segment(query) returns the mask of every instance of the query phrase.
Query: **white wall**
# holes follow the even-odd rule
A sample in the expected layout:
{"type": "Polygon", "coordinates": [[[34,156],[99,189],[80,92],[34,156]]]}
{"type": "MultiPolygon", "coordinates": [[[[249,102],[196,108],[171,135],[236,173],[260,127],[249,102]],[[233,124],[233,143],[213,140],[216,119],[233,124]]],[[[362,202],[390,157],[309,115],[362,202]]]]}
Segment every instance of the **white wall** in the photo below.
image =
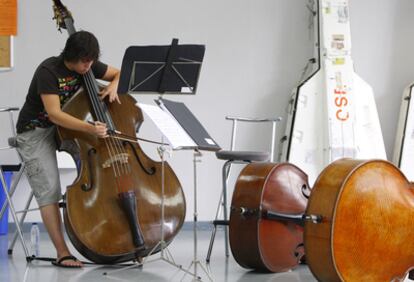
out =
{"type": "Polygon", "coordinates": [[[414,81],[413,67],[414,63],[414,41],[413,37],[414,25],[414,2],[409,0],[379,0],[375,1],[369,0],[360,1],[350,0],[351,25],[353,48],[353,57],[356,70],[374,89],[375,96],[385,143],[388,159],[392,160],[394,141],[397,127],[403,89],[414,81]]]}
{"type": "MultiPolygon", "coordinates": [[[[209,132],[224,149],[229,147],[231,123],[224,121],[224,115],[238,115],[263,117],[274,116],[286,117],[286,106],[292,89],[300,77],[303,67],[313,53],[313,43],[310,39],[308,28],[309,13],[305,6],[307,0],[265,0],[257,1],[243,0],[211,1],[167,0],[125,0],[121,1],[95,0],[83,1],[68,0],[64,2],[73,13],[76,28],[94,32],[101,43],[103,61],[119,68],[124,50],[130,45],[169,44],[173,37],[179,38],[181,43],[206,44],[206,53],[199,83],[198,93],[194,96],[179,97],[171,95],[167,98],[185,102],[209,132]]],[[[411,37],[414,21],[410,15],[414,10],[414,2],[407,0],[351,0],[351,23],[354,59],[357,72],[374,88],[388,155],[391,157],[402,90],[414,77],[410,70],[414,57],[411,53],[414,41],[411,37]]],[[[20,0],[19,5],[19,33],[15,41],[15,67],[13,71],[0,74],[1,106],[22,106],[32,74],[38,63],[48,56],[58,54],[61,50],[67,37],[66,32],[59,34],[51,20],[52,15],[50,1],[38,1],[20,0]]],[[[215,158],[214,154],[205,152],[198,170],[199,220],[211,220],[214,214],[221,187],[221,167],[223,163],[215,158]]],[[[169,161],[181,181],[187,200],[187,220],[192,220],[193,196],[192,152],[175,152],[169,161]]],[[[239,136],[239,148],[252,148],[267,149],[270,141],[269,128],[252,128],[248,125],[239,136]]],[[[143,137],[160,138],[151,123],[145,123],[141,131],[143,137]]],[[[27,182],[23,182],[17,195],[19,207],[24,203],[23,196],[29,192],[27,182]]],[[[0,126],[0,148],[9,134],[8,124],[3,122],[0,126]]],[[[66,170],[62,172],[62,186],[70,184],[75,172],[66,170]]],[[[16,156],[0,152],[1,163],[10,163],[16,156]]],[[[134,95],[141,102],[151,103],[156,96],[134,95]]],[[[153,159],[157,157],[154,146],[144,145],[145,150],[153,159]]],[[[39,221],[41,217],[36,213],[29,216],[28,221],[39,221]]],[[[286,127],[283,122],[278,131],[279,138],[286,127]]],[[[232,177],[233,182],[236,175],[236,170],[232,177]]]]}

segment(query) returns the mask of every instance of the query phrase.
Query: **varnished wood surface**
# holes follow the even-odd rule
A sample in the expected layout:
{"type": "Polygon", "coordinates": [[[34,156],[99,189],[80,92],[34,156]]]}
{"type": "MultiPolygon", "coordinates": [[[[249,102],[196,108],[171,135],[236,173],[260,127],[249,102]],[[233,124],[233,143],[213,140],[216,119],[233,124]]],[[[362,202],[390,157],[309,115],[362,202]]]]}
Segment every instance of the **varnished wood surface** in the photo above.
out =
{"type": "Polygon", "coordinates": [[[307,200],[301,193],[302,186],[307,185],[307,175],[291,164],[284,163],[280,164],[270,163],[253,163],[246,166],[242,171],[237,181],[232,201],[232,209],[230,215],[230,243],[233,256],[240,265],[244,267],[261,271],[280,272],[286,271],[297,266],[302,250],[297,248],[303,241],[303,231],[301,227],[291,222],[285,222],[266,219],[261,216],[262,211],[272,211],[290,214],[299,214],[305,211],[307,200]],[[240,215],[240,207],[256,211],[256,215],[248,216],[240,215]],[[300,253],[295,256],[295,252],[300,253]]]}
{"type": "MultiPolygon", "coordinates": [[[[96,262],[107,263],[129,260],[136,255],[144,257],[161,239],[161,163],[150,159],[135,143],[134,147],[146,168],[150,169],[154,167],[156,171],[154,175],[149,175],[144,172],[137,161],[130,146],[124,146],[124,150],[128,153],[132,172],[131,176],[132,187],[125,188],[135,190],[137,201],[138,221],[141,227],[147,249],[135,254],[132,238],[127,220],[118,200],[117,183],[112,167],[106,168],[101,167],[110,157],[104,139],[99,139],[89,134],[67,130],[59,129],[59,135],[62,140],[75,140],[80,149],[80,155],[82,166],[78,177],[72,185],[68,187],[66,195],[65,224],[68,230],[68,235],[77,249],[86,257],[96,262]],[[82,184],[90,182],[90,175],[92,175],[95,183],[90,191],[85,191],[81,189],[82,184]],[[88,157],[88,151],[93,147],[97,153],[88,157]],[[92,170],[88,169],[90,161],[92,165],[92,170]]],[[[170,242],[180,229],[185,217],[185,201],[183,192],[176,176],[167,162],[165,168],[165,221],[164,225],[165,241],[170,242]]],[[[120,95],[121,105],[111,102],[109,109],[113,120],[119,130],[128,135],[135,136],[135,129],[143,120],[141,111],[135,105],[135,100],[129,95],[120,95]]],[[[87,98],[83,92],[78,92],[63,110],[82,119],[90,119],[87,98]]]]}
{"type": "Polygon", "coordinates": [[[395,279],[402,278],[409,269],[414,266],[414,243],[412,239],[414,235],[414,201],[413,188],[401,172],[389,162],[376,160],[370,161],[361,161],[345,159],[333,163],[324,170],[316,182],[308,204],[306,213],[322,215],[324,219],[321,224],[305,223],[305,249],[308,263],[313,274],[321,281],[391,281],[395,279]]]}

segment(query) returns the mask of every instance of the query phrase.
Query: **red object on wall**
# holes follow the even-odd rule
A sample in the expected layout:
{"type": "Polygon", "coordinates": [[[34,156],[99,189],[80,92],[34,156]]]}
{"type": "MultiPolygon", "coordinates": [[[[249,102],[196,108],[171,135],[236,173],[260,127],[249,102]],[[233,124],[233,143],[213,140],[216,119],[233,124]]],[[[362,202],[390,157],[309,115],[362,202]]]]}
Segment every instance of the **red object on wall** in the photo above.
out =
{"type": "Polygon", "coordinates": [[[17,35],[17,0],[0,0],[0,35],[17,35]]]}

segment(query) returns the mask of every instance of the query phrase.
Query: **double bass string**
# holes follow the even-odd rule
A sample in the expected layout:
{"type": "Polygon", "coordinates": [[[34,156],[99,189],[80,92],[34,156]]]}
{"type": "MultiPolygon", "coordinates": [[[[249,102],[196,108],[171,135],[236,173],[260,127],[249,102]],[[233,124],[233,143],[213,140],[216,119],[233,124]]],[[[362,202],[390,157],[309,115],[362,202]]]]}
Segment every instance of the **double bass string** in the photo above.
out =
{"type": "MultiPolygon", "coordinates": [[[[90,92],[89,90],[91,101],[95,109],[95,110],[98,120],[105,122],[105,117],[99,104],[99,100],[97,100],[98,96],[97,93],[97,89],[93,79],[88,71],[85,81],[91,90],[90,92]],[[94,94],[92,91],[95,90],[94,94]]],[[[115,178],[116,181],[117,191],[119,194],[121,187],[119,179],[121,172],[122,168],[121,170],[116,162],[113,166],[112,164],[113,156],[116,155],[112,152],[114,151],[112,144],[108,144],[107,140],[105,139],[104,141],[109,153],[109,155],[111,159],[111,164],[115,178]]]]}
{"type": "MultiPolygon", "coordinates": [[[[90,99],[93,105],[93,107],[97,116],[98,120],[105,122],[106,120],[103,112],[102,111],[100,104],[99,106],[100,101],[98,100],[97,89],[93,79],[89,70],[86,75],[84,75],[86,86],[89,90],[88,92],[90,96],[90,99]]],[[[119,178],[122,173],[122,165],[120,169],[119,166],[116,160],[115,159],[115,163],[112,162],[114,160],[112,156],[117,155],[112,152],[116,150],[117,146],[111,142],[110,143],[112,144],[108,144],[107,139],[105,139],[105,144],[107,148],[111,159],[111,164],[116,181],[117,185],[117,188],[118,194],[122,188],[120,184],[119,178]]]]}
{"type": "MultiPolygon", "coordinates": [[[[95,104],[98,104],[97,108],[99,112],[102,117],[102,119],[105,123],[110,125],[112,130],[109,133],[110,137],[110,141],[104,140],[108,150],[113,154],[112,152],[115,151],[116,155],[120,156],[120,159],[115,159],[114,161],[117,169],[119,173],[119,178],[122,174],[126,175],[131,173],[131,168],[128,162],[128,158],[124,163],[123,157],[128,156],[120,141],[114,138],[113,137],[115,128],[113,122],[111,118],[108,114],[108,110],[105,103],[99,100],[98,95],[94,95],[94,100],[95,104]],[[118,161],[122,162],[119,166],[118,161]],[[120,165],[121,169],[118,169],[120,165]]],[[[98,89],[94,79],[92,73],[88,73],[88,79],[90,85],[94,86],[95,94],[97,93],[98,89]]],[[[118,188],[118,193],[121,187],[122,192],[128,190],[128,187],[123,187],[126,185],[122,185],[118,182],[119,187],[118,188]]]]}
{"type": "MultiPolygon", "coordinates": [[[[98,99],[97,101],[98,97],[97,91],[96,84],[94,84],[94,80],[91,75],[92,74],[88,72],[86,78],[85,76],[87,85],[91,90],[90,93],[92,93],[94,89],[95,93],[90,97],[94,108],[97,115],[98,120],[108,124],[108,123],[106,120],[105,115],[102,110],[101,107],[100,102],[98,99]]],[[[112,154],[113,146],[111,146],[112,150],[109,150],[112,158],[112,154]]]]}

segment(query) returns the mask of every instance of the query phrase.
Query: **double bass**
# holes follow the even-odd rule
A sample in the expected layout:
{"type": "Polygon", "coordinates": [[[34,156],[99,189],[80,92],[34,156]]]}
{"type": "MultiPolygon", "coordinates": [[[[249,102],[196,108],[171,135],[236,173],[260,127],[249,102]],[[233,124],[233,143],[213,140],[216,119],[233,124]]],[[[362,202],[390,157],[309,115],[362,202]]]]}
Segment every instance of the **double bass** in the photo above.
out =
{"type": "MultiPolygon", "coordinates": [[[[64,223],[68,236],[75,247],[83,256],[94,262],[107,264],[133,260],[160,251],[160,241],[170,243],[183,225],[186,207],[184,195],[179,181],[168,163],[162,164],[153,160],[146,155],[134,138],[143,121],[143,115],[132,96],[125,94],[119,96],[121,104],[99,100],[99,88],[91,70],[83,76],[84,88],[79,90],[63,107],[63,111],[81,120],[89,121],[93,119],[107,124],[109,137],[105,138],[98,138],[89,134],[58,127],[58,137],[61,149],[72,155],[78,165],[78,175],[73,184],[67,187],[64,210],[64,223]],[[164,170],[166,189],[162,195],[162,170],[164,170]],[[164,204],[164,221],[161,220],[161,207],[162,197],[164,204]]],[[[72,16],[60,0],[54,0],[54,9],[59,28],[66,28],[70,34],[75,32],[72,16]]]]}
{"type": "Polygon", "coordinates": [[[318,216],[321,220],[317,222],[305,221],[304,239],[307,262],[314,276],[320,281],[365,281],[369,282],[386,281],[400,281],[410,269],[414,268],[414,188],[401,171],[391,163],[381,160],[372,160],[368,161],[347,159],[341,159],[331,164],[322,171],[317,180],[310,196],[306,210],[306,215],[318,216]]]}
{"type": "Polygon", "coordinates": [[[237,181],[232,203],[230,222],[230,242],[233,254],[237,262],[244,267],[261,271],[279,272],[289,270],[297,265],[302,254],[306,254],[306,261],[313,275],[321,282],[348,281],[401,281],[409,270],[414,269],[414,210],[414,187],[397,167],[385,160],[368,160],[341,159],[332,163],[321,172],[308,197],[307,177],[301,170],[289,164],[256,163],[247,165],[242,171],[237,181]],[[304,243],[304,253],[300,247],[304,243]],[[303,231],[297,226],[304,226],[303,231]]]}
{"type": "Polygon", "coordinates": [[[281,272],[290,270],[299,264],[304,254],[303,239],[303,226],[302,215],[306,208],[308,195],[310,191],[307,175],[300,168],[288,163],[258,163],[250,163],[242,170],[237,180],[232,199],[229,224],[229,235],[231,251],[238,264],[245,268],[268,272],[281,272]]]}

